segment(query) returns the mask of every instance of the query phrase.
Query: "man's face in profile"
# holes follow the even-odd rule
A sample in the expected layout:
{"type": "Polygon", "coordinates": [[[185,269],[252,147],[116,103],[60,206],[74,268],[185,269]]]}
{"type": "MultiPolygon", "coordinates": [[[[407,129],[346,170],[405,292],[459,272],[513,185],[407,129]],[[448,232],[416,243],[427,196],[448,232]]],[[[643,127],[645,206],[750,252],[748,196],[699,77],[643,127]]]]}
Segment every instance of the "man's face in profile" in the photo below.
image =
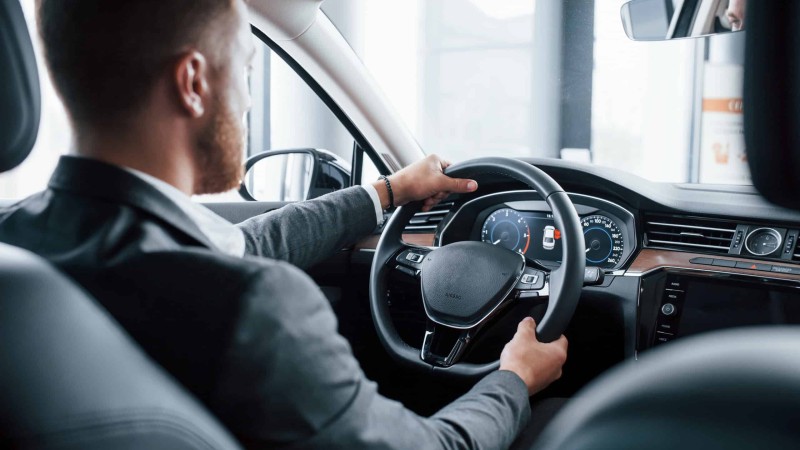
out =
{"type": "Polygon", "coordinates": [[[726,11],[726,15],[731,26],[731,31],[739,31],[744,30],[745,24],[745,13],[747,0],[730,0],[726,11]]]}
{"type": "Polygon", "coordinates": [[[242,176],[246,131],[246,115],[251,105],[248,82],[249,74],[255,51],[247,15],[246,6],[243,1],[238,1],[236,7],[235,18],[230,29],[216,31],[224,40],[214,77],[210,80],[213,96],[204,125],[196,137],[195,147],[195,157],[199,178],[194,190],[195,194],[216,193],[236,188],[242,176]]]}

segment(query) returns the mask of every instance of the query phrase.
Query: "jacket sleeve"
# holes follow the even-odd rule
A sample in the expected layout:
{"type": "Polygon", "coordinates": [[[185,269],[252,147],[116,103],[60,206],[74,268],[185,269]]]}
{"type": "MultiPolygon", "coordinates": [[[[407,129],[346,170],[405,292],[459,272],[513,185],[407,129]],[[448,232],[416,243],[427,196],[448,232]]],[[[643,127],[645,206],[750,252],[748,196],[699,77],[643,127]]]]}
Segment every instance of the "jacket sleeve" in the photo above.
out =
{"type": "Polygon", "coordinates": [[[314,283],[300,270],[278,262],[263,262],[270,267],[250,281],[236,332],[220,372],[219,382],[212,395],[212,408],[247,448],[404,449],[500,449],[508,447],[531,416],[526,386],[517,375],[507,371],[497,371],[484,378],[467,393],[428,419],[418,416],[399,403],[380,396],[374,383],[366,379],[346,340],[337,333],[337,323],[329,304],[314,283]]]}
{"type": "Polygon", "coordinates": [[[290,204],[276,210],[254,217],[238,225],[244,234],[247,254],[286,261],[301,268],[307,268],[320,261],[325,259],[337,251],[353,244],[359,239],[375,230],[377,225],[373,203],[368,193],[360,186],[350,188],[331,193],[312,200],[290,204]]]}

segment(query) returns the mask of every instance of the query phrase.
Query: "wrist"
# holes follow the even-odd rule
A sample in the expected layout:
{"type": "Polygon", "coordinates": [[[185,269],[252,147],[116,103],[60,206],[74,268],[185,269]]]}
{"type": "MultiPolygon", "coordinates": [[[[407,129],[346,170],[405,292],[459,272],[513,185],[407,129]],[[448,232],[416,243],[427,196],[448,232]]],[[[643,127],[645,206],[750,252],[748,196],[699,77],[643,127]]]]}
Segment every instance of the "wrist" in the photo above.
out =
{"type": "Polygon", "coordinates": [[[386,183],[383,179],[380,179],[371,183],[371,184],[378,194],[382,211],[390,208],[390,198],[388,190],[386,183]]]}

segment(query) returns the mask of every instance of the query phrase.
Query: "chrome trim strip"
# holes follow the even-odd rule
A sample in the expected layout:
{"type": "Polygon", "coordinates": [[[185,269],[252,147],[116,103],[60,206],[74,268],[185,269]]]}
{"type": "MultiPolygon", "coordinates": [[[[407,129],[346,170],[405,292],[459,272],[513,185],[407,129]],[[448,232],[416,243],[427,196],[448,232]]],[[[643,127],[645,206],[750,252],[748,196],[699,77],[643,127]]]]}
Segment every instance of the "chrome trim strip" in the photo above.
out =
{"type": "Polygon", "coordinates": [[[696,226],[690,225],[676,224],[672,224],[668,223],[647,221],[646,223],[650,225],[663,226],[678,227],[703,230],[714,231],[727,232],[735,234],[736,228],[732,229],[734,230],[709,227],[696,226]]]}
{"type": "Polygon", "coordinates": [[[728,251],[729,247],[718,246],[701,244],[685,243],[680,242],[659,240],[648,239],[648,244],[653,243],[669,245],[674,246],[686,246],[702,248],[717,249],[728,251]]]}
{"type": "Polygon", "coordinates": [[[764,275],[737,273],[720,270],[680,267],[676,266],[660,266],[644,272],[634,272],[628,271],[622,276],[639,278],[662,271],[666,271],[677,272],[688,275],[692,275],[712,277],[717,276],[724,276],[735,279],[740,279],[743,281],[753,281],[753,278],[781,284],[788,284],[800,288],[800,279],[796,279],[776,278],[769,276],[770,272],[762,272],[764,275]]]}
{"type": "Polygon", "coordinates": [[[403,231],[432,231],[436,229],[437,225],[433,224],[435,225],[412,225],[404,227],[403,231]]]}
{"type": "Polygon", "coordinates": [[[421,216],[442,215],[447,215],[449,212],[449,210],[439,210],[435,211],[421,212],[415,213],[413,217],[421,216]]]}

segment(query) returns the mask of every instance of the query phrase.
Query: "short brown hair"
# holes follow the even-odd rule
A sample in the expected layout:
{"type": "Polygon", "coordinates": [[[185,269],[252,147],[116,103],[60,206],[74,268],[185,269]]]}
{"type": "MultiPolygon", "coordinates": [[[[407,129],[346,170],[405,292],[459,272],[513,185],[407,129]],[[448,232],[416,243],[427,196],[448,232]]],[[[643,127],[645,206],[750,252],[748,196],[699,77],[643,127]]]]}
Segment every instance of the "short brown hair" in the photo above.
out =
{"type": "Polygon", "coordinates": [[[215,25],[232,16],[235,0],[37,0],[38,25],[52,79],[74,121],[83,124],[113,121],[122,118],[137,108],[150,92],[156,79],[181,51],[190,48],[206,51],[213,44],[215,25]]]}

